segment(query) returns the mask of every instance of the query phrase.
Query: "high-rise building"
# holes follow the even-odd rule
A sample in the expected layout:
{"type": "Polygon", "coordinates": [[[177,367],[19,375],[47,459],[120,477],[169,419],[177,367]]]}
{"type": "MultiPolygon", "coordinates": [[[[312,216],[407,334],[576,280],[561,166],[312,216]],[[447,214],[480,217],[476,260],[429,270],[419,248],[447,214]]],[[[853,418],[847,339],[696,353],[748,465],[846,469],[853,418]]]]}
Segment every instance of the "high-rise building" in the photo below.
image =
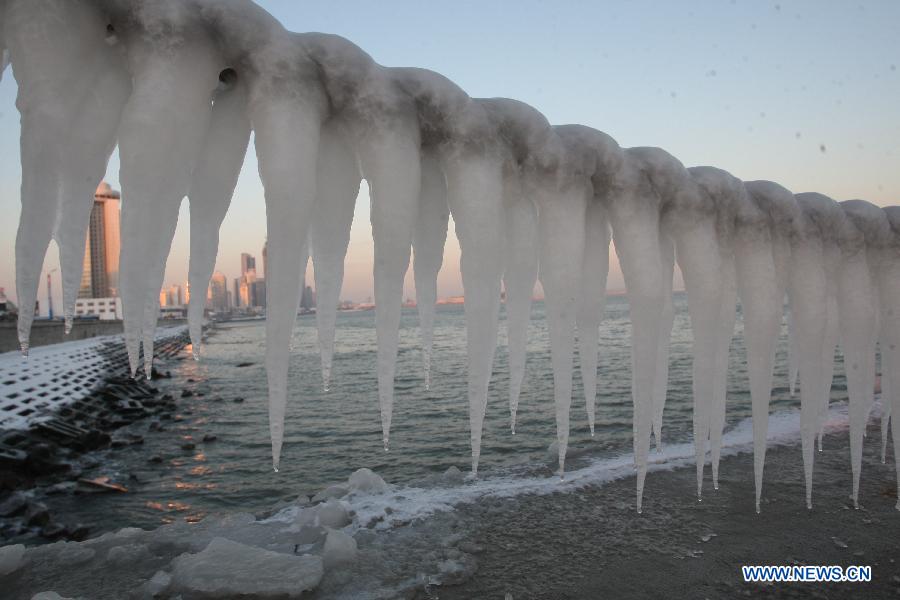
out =
{"type": "Polygon", "coordinates": [[[301,293],[300,308],[305,310],[309,310],[316,307],[316,301],[315,294],[313,290],[310,286],[306,285],[303,289],[301,293]]]}
{"type": "Polygon", "coordinates": [[[241,275],[247,275],[249,271],[253,271],[255,277],[255,257],[247,253],[241,253],[241,275]]]}
{"type": "Polygon", "coordinates": [[[215,272],[211,277],[210,281],[208,297],[210,309],[216,312],[224,312],[228,310],[228,301],[227,280],[224,274],[220,272],[215,272]]]}
{"type": "Polygon", "coordinates": [[[181,286],[177,284],[173,284],[169,289],[168,306],[182,306],[185,304],[183,296],[183,291],[181,286]]]}
{"type": "Polygon", "coordinates": [[[110,187],[108,183],[102,182],[98,187],[94,196],[94,202],[91,212],[87,237],[81,285],[78,296],[82,298],[105,298],[118,296],[119,255],[120,243],[120,193],[110,187]]]}
{"type": "Polygon", "coordinates": [[[242,277],[238,277],[233,280],[233,305],[236,309],[242,307],[241,300],[240,301],[241,296],[240,291],[242,277]]]}

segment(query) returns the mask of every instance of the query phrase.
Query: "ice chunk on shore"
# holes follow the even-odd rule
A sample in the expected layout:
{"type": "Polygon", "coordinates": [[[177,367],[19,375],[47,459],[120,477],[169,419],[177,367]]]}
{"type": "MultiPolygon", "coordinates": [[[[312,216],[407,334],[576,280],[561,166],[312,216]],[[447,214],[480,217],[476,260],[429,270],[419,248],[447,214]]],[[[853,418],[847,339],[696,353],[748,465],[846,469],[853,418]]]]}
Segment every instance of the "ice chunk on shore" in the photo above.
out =
{"type": "Polygon", "coordinates": [[[356,540],[348,534],[338,530],[328,530],[327,537],[324,546],[322,559],[326,568],[330,569],[335,567],[353,562],[356,558],[357,546],[356,540]]]}
{"type": "Polygon", "coordinates": [[[0,547],[0,577],[8,575],[19,569],[23,564],[23,560],[25,552],[25,546],[22,544],[17,544],[0,547]]]}
{"type": "Polygon", "coordinates": [[[334,528],[341,528],[349,524],[351,520],[347,510],[343,503],[337,500],[330,500],[323,504],[320,504],[317,508],[318,525],[334,528]]]}
{"type": "Polygon", "coordinates": [[[157,571],[152,578],[147,581],[141,588],[144,598],[155,598],[161,596],[171,583],[171,575],[163,571],[157,571]]]}
{"type": "Polygon", "coordinates": [[[170,592],[200,594],[214,597],[248,595],[259,598],[285,597],[298,598],[304,591],[314,589],[319,583],[323,575],[323,567],[321,558],[309,555],[297,556],[264,550],[218,537],[213,539],[203,551],[195,554],[184,554],[174,559],[170,592]]]}
{"type": "Polygon", "coordinates": [[[359,492],[375,494],[382,493],[387,490],[387,485],[381,477],[367,468],[361,468],[354,472],[348,479],[348,486],[352,492],[359,492]]]}

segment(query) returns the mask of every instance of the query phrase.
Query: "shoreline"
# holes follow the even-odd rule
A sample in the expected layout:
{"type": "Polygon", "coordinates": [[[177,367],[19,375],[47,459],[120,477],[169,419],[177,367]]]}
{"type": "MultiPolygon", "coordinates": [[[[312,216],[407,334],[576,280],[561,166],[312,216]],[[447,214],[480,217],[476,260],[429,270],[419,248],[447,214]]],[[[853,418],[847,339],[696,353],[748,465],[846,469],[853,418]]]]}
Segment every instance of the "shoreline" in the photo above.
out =
{"type": "MultiPolygon", "coordinates": [[[[463,482],[461,472],[447,473],[428,490],[389,485],[380,492],[353,492],[354,484],[335,484],[311,499],[303,496],[258,515],[236,512],[210,516],[196,523],[178,522],[148,531],[128,527],[79,543],[58,543],[29,548],[6,581],[13,598],[30,598],[35,592],[53,590],[65,597],[114,598],[194,596],[208,579],[191,580],[177,565],[198,560],[217,537],[237,543],[230,556],[217,561],[209,577],[222,578],[247,560],[270,561],[259,553],[275,551],[280,560],[324,561],[325,570],[308,582],[304,598],[406,598],[413,599],[514,598],[685,597],[726,598],[747,595],[775,598],[806,597],[895,597],[900,588],[900,556],[896,556],[900,526],[893,461],[880,463],[880,432],[876,419],[870,420],[860,492],[861,510],[853,510],[849,497],[850,481],[848,433],[838,425],[826,435],[824,451],[817,454],[812,512],[806,509],[800,447],[795,437],[777,437],[768,448],[761,515],[753,507],[752,453],[740,444],[722,457],[719,490],[713,492],[708,468],[702,504],[695,500],[695,467],[679,458],[647,475],[643,514],[634,511],[634,474],[593,481],[552,491],[482,494],[432,513],[415,516],[404,512],[419,491],[436,495],[481,486],[463,482]],[[743,584],[739,569],[741,565],[870,565],[873,582],[853,584],[743,584]],[[338,564],[328,562],[331,535],[353,540],[349,558],[338,564]],[[127,556],[142,560],[132,570],[111,569],[127,556]],[[67,556],[79,556],[80,564],[66,564],[67,556]],[[330,525],[321,522],[327,512],[330,525]]],[[[277,572],[227,584],[231,593],[255,598],[254,591],[276,586],[287,597],[300,597],[300,588],[292,588],[277,572]]],[[[378,476],[363,476],[377,487],[386,485],[378,476]]]]}
{"type": "Polygon", "coordinates": [[[815,597],[896,597],[900,590],[900,511],[896,511],[896,474],[893,461],[880,462],[880,427],[871,419],[865,444],[859,510],[852,509],[848,433],[844,431],[825,436],[823,452],[816,452],[812,510],[806,510],[800,443],[768,447],[760,514],[754,511],[753,456],[748,452],[722,457],[719,490],[714,492],[707,467],[703,503],[697,503],[694,465],[647,474],[643,515],[634,511],[634,476],[570,493],[512,498],[501,511],[495,502],[457,508],[459,518],[476,530],[469,542],[482,550],[476,554],[477,568],[463,583],[435,588],[435,595],[448,600],[479,597],[556,598],[733,597],[743,595],[772,598],[815,597]],[[871,565],[871,583],[802,583],[744,584],[740,565],[871,565]]]}
{"type": "MultiPolygon", "coordinates": [[[[51,346],[40,347],[34,358],[17,360],[39,361],[37,370],[29,380],[35,400],[27,397],[21,403],[29,414],[19,419],[26,426],[0,429],[0,538],[5,544],[26,543],[47,543],[58,539],[83,540],[91,533],[91,526],[72,520],[71,515],[52,515],[47,501],[49,496],[64,493],[90,493],[127,491],[120,482],[99,480],[86,474],[97,466],[97,461],[84,458],[94,451],[143,444],[143,436],[123,431],[130,425],[155,415],[170,418],[176,407],[174,398],[143,378],[129,378],[121,336],[111,336],[79,352],[90,354],[90,374],[83,374],[87,381],[65,388],[71,377],[62,371],[53,371],[60,361],[53,360],[51,346]],[[57,394],[61,400],[40,405],[39,398],[57,394]]],[[[186,330],[159,338],[155,350],[156,358],[170,358],[180,353],[188,342],[186,330]]],[[[169,372],[160,373],[154,367],[153,380],[170,378],[169,372]]],[[[59,350],[63,356],[72,348],[71,344],[59,350]]]]}

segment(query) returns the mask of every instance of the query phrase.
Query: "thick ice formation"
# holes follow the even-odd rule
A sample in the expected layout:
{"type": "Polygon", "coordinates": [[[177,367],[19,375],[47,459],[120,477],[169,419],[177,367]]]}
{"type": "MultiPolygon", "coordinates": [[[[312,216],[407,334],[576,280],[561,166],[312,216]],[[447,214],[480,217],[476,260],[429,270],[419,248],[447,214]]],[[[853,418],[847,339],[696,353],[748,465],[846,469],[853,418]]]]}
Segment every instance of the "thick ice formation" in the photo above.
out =
{"type": "MultiPolygon", "coordinates": [[[[513,432],[524,370],[531,295],[538,271],[545,291],[554,378],[558,458],[562,473],[568,440],[574,348],[577,339],[589,426],[593,433],[598,359],[598,327],[603,311],[611,232],[624,274],[632,320],[632,384],[637,502],[640,511],[651,436],[661,445],[673,313],[672,278],[675,260],[684,274],[694,339],[694,438],[699,496],[708,441],[717,486],[728,362],[737,295],[742,303],[754,426],[756,503],[759,507],[774,350],[787,290],[790,310],[791,388],[799,372],[807,503],[811,506],[813,445],[827,414],[835,346],[840,338],[848,376],[854,497],[857,501],[862,438],[873,399],[876,345],[881,347],[885,415],[900,415],[900,305],[900,213],[856,200],[839,205],[820,194],[792,194],[774,183],[741,181],[711,166],[688,169],[660,148],[621,149],[607,134],[579,125],[552,126],[535,108],[510,99],[472,99],[449,79],[425,69],[383,67],[347,39],[323,33],[292,34],[250,0],[165,0],[160,2],[10,0],[0,3],[3,55],[11,60],[22,121],[22,210],[16,244],[20,344],[26,354],[39,273],[51,237],[61,248],[65,315],[71,319],[92,195],[118,142],[123,196],[119,291],[124,303],[126,344],[132,371],[137,373],[142,344],[144,373],[150,373],[160,285],[182,198],[191,202],[190,323],[195,352],[199,350],[204,293],[215,261],[219,227],[228,207],[252,130],[265,195],[268,231],[266,357],[273,464],[277,470],[282,444],[290,348],[302,272],[311,251],[321,306],[317,315],[324,385],[330,382],[336,310],[355,199],[363,176],[369,185],[374,243],[378,393],[385,449],[390,435],[403,280],[413,248],[426,384],[429,380],[437,277],[451,213],[460,244],[467,330],[469,410],[473,473],[477,473],[485,411],[495,352],[501,281],[506,290],[510,377],[509,398],[513,432]]],[[[346,540],[333,536],[334,557],[348,555],[346,540]]]]}

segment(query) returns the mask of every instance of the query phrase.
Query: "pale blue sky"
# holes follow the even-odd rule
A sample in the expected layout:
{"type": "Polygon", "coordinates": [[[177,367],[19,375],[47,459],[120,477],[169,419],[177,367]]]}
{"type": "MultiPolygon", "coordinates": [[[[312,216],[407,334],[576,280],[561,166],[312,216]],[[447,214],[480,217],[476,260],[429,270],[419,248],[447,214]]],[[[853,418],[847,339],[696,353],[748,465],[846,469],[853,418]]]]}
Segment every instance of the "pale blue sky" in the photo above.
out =
{"type": "MultiPolygon", "coordinates": [[[[881,205],[900,204],[900,5],[896,0],[875,2],[726,0],[683,2],[638,1],[476,2],[374,2],[269,0],[258,2],[292,30],[333,32],[351,39],[384,65],[427,67],[447,75],[474,96],[508,96],[533,104],[553,123],[582,123],[609,132],[622,146],[653,145],[667,149],[688,165],[716,165],[743,179],[772,179],[795,191],[820,191],[840,200],[859,196],[881,205]]],[[[7,70],[0,87],[0,281],[9,294],[14,286],[13,248],[19,209],[18,114],[14,106],[15,82],[7,70]]],[[[259,255],[265,231],[262,193],[251,148],[222,234],[223,242],[218,268],[231,277],[236,275],[242,250],[259,255]]],[[[371,293],[371,250],[367,197],[363,195],[357,209],[344,296],[360,300],[371,293]]],[[[185,206],[168,268],[167,282],[180,282],[186,278],[187,246],[185,206]]],[[[443,295],[459,293],[455,248],[450,248],[439,291],[443,295]]],[[[118,161],[112,160],[107,180],[118,186],[118,161]]],[[[609,287],[622,287],[614,265],[609,287]]],[[[48,254],[47,267],[56,265],[55,247],[48,254]]]]}

